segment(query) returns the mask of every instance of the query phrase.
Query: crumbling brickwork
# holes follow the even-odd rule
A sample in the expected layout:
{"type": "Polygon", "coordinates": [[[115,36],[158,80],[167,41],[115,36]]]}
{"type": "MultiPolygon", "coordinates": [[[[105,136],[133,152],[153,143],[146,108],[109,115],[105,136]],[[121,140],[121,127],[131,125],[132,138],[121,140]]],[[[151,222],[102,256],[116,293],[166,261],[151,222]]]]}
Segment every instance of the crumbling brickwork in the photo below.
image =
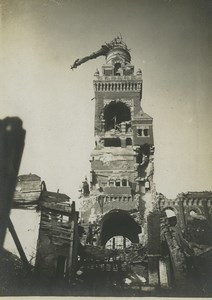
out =
{"type": "MultiPolygon", "coordinates": [[[[94,73],[95,109],[95,147],[91,154],[91,173],[89,194],[82,188],[81,201],[82,205],[80,215],[84,227],[87,231],[87,244],[120,249],[129,250],[126,246],[128,242],[141,246],[146,250],[144,260],[147,265],[148,275],[145,279],[151,287],[159,287],[169,288],[173,286],[183,290],[187,287],[188,272],[195,266],[194,260],[197,254],[197,249],[201,249],[201,255],[208,251],[211,224],[212,202],[211,193],[193,193],[181,194],[174,200],[167,199],[161,194],[157,195],[155,185],[153,181],[154,171],[154,154],[153,119],[141,109],[142,89],[142,70],[135,72],[127,46],[119,39],[115,39],[106,50],[106,64],[102,66],[101,75],[98,70],[94,73]],[[188,257],[192,262],[189,266],[188,257]],[[204,232],[204,239],[200,234],[204,232]],[[119,245],[115,240],[120,240],[119,245]]],[[[76,67],[96,54],[89,56],[76,62],[76,67]]],[[[104,47],[99,50],[102,53],[104,47]]]]}
{"type": "Polygon", "coordinates": [[[201,236],[202,238],[202,242],[205,238],[205,244],[211,244],[211,237],[212,215],[212,192],[189,192],[187,193],[182,193],[178,195],[176,199],[172,200],[167,198],[161,194],[157,195],[157,200],[158,206],[161,211],[172,210],[176,217],[176,221],[178,225],[183,232],[187,233],[187,237],[189,239],[188,230],[196,228],[199,232],[199,239],[197,234],[189,237],[194,240],[193,241],[201,244],[201,236]]]}
{"type": "Polygon", "coordinates": [[[90,180],[91,192],[89,196],[83,197],[81,215],[84,224],[91,222],[99,222],[103,216],[113,211],[126,211],[131,217],[131,211],[137,212],[136,221],[140,227],[146,217],[145,210],[149,210],[152,208],[154,161],[153,119],[143,111],[141,107],[142,89],[142,73],[140,69],[136,72],[134,70],[128,48],[121,40],[115,39],[110,50],[106,56],[106,64],[102,66],[102,70],[101,75],[98,70],[94,73],[95,78],[93,83],[95,95],[95,147],[91,154],[91,176],[90,180]]]}

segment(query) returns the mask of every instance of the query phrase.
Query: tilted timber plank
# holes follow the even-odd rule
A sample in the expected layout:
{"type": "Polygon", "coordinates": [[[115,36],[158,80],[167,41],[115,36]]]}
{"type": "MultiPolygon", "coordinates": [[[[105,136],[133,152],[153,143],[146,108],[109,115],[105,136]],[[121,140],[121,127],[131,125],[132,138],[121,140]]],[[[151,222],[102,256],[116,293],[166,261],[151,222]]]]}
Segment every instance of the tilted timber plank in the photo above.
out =
{"type": "Polygon", "coordinates": [[[6,118],[0,121],[0,251],[2,250],[5,236],[6,230],[9,220],[9,214],[15,189],[17,177],[19,169],[24,146],[25,135],[25,131],[22,127],[22,122],[19,118],[16,117],[12,118],[6,118]]]}
{"type": "Polygon", "coordinates": [[[23,249],[20,241],[18,237],[14,227],[11,220],[10,221],[10,217],[9,220],[8,227],[10,232],[12,236],[16,246],[21,258],[24,265],[24,266],[28,272],[31,271],[30,265],[27,259],[23,249]]]}

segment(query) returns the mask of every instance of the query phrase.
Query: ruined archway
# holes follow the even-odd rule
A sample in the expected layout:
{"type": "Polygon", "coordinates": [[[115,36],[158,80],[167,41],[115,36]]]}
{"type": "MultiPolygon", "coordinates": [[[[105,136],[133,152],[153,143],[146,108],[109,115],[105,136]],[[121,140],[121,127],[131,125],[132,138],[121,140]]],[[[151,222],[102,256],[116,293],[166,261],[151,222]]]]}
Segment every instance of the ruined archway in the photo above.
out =
{"type": "Polygon", "coordinates": [[[113,129],[117,129],[118,125],[122,122],[131,120],[131,115],[130,108],[124,103],[120,101],[116,102],[115,101],[111,101],[108,105],[105,106],[104,111],[105,129],[107,131],[113,129]]]}
{"type": "Polygon", "coordinates": [[[101,227],[100,240],[101,245],[105,246],[108,240],[112,238],[112,237],[121,236],[128,239],[133,243],[138,243],[139,241],[138,235],[141,231],[140,227],[130,215],[127,211],[116,209],[115,209],[106,214],[102,219],[101,223],[101,227]]]}
{"type": "Polygon", "coordinates": [[[107,242],[105,246],[105,248],[110,249],[123,249],[127,248],[131,246],[131,242],[128,238],[121,236],[115,236],[111,238],[107,241],[107,242]]]}
{"type": "Polygon", "coordinates": [[[171,226],[173,227],[176,226],[177,222],[177,218],[176,213],[172,207],[166,207],[164,210],[165,213],[167,218],[170,225],[171,226]]]}

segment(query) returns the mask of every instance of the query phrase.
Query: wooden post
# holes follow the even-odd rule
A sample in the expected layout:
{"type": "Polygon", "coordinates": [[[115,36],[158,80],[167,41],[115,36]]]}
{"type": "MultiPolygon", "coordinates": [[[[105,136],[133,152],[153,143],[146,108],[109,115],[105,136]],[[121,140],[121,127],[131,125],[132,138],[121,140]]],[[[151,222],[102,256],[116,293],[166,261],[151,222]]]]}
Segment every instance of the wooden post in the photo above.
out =
{"type": "Polygon", "coordinates": [[[155,212],[150,212],[150,213],[147,217],[147,221],[148,241],[148,269],[149,285],[155,286],[156,287],[160,285],[159,271],[159,267],[160,247],[160,212],[158,211],[153,211],[155,212]]]}
{"type": "Polygon", "coordinates": [[[74,221],[75,220],[71,221],[71,226],[70,241],[69,251],[68,262],[68,278],[69,276],[68,280],[69,278],[69,282],[72,276],[72,262],[73,250],[74,234],[74,221]]]}
{"type": "Polygon", "coordinates": [[[69,284],[71,282],[72,278],[73,278],[75,265],[74,266],[75,261],[74,261],[76,253],[75,254],[77,240],[77,220],[75,212],[75,208],[74,207],[73,212],[71,224],[70,239],[69,253],[68,257],[68,261],[67,272],[69,284]]]}
{"type": "Polygon", "coordinates": [[[24,265],[24,266],[28,272],[31,271],[30,265],[27,259],[21,244],[14,227],[10,218],[9,217],[8,227],[10,232],[12,236],[18,251],[24,265]]]}
{"type": "Polygon", "coordinates": [[[0,252],[3,248],[3,245],[6,231],[9,221],[9,216],[11,205],[13,198],[18,173],[22,155],[24,146],[25,132],[22,128],[22,121],[18,118],[6,118],[0,121],[0,252]]]}

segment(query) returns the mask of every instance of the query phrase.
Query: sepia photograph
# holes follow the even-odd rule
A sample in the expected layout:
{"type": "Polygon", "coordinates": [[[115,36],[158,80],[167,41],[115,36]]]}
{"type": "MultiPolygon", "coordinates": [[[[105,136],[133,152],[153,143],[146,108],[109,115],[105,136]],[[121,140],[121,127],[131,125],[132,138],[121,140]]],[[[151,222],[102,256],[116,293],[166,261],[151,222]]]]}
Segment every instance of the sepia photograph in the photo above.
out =
{"type": "Polygon", "coordinates": [[[0,296],[137,297],[173,297],[212,298],[212,0],[6,0],[0,0],[0,296]]]}

